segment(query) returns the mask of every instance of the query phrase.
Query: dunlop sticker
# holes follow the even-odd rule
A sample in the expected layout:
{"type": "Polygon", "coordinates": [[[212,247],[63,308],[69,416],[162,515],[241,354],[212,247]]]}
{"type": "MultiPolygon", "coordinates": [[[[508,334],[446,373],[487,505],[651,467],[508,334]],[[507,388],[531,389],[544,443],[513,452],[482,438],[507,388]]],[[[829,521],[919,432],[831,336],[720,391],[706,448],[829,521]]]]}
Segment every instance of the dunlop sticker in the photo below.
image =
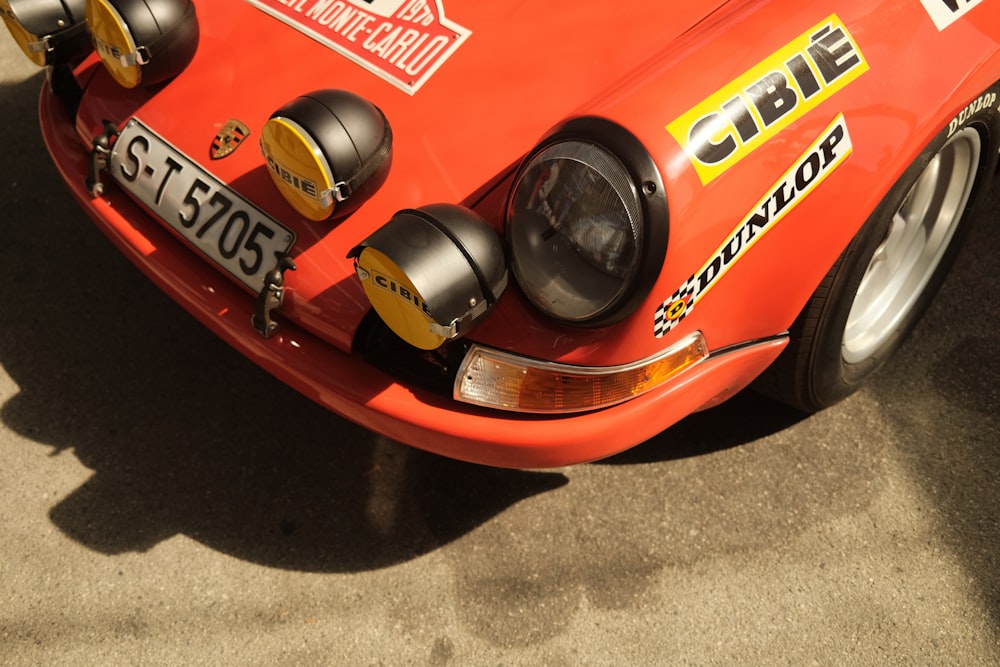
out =
{"type": "Polygon", "coordinates": [[[703,184],[708,184],[784,129],[842,89],[868,70],[868,64],[847,28],[836,15],[831,15],[691,109],[665,127],[687,153],[703,184]]]}
{"type": "Polygon", "coordinates": [[[252,5],[330,48],[412,95],[445,63],[471,34],[469,30],[450,21],[445,17],[441,0],[246,0],[252,5]]]}
{"type": "Polygon", "coordinates": [[[744,254],[825,180],[852,153],[853,147],[844,116],[840,114],[769,190],[704,264],[694,273],[657,309],[654,319],[654,335],[659,338],[669,332],[689,314],[695,306],[744,254]]]}

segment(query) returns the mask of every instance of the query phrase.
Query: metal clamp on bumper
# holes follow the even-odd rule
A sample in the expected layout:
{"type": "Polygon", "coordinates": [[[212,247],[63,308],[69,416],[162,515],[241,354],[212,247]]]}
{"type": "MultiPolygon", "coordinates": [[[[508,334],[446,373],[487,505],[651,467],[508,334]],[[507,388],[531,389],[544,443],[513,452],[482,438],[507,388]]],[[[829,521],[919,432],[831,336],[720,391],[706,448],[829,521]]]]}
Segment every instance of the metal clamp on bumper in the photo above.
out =
{"type": "Polygon", "coordinates": [[[104,132],[96,137],[93,141],[93,147],[90,153],[90,169],[85,184],[88,191],[94,198],[102,196],[105,186],[101,180],[101,172],[108,167],[112,142],[119,134],[117,126],[109,121],[104,121],[104,132]]]}
{"type": "Polygon", "coordinates": [[[271,319],[271,313],[282,305],[284,293],[284,271],[289,270],[296,270],[296,266],[293,260],[286,255],[281,257],[274,268],[265,275],[264,285],[258,296],[256,309],[252,319],[252,324],[256,331],[264,338],[268,338],[276,332],[279,325],[271,319]]]}

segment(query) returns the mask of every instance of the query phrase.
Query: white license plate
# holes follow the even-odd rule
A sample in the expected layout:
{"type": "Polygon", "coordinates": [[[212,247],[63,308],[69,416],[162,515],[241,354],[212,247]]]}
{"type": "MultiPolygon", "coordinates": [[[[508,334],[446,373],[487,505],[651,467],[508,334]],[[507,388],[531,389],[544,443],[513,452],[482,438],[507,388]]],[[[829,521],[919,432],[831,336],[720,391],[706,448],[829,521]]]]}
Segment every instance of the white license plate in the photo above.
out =
{"type": "Polygon", "coordinates": [[[171,146],[157,134],[136,119],[131,119],[118,137],[111,154],[110,169],[113,176],[123,187],[199,250],[257,293],[263,288],[265,274],[274,268],[278,258],[290,250],[295,240],[295,234],[228,187],[194,161],[171,146]]]}

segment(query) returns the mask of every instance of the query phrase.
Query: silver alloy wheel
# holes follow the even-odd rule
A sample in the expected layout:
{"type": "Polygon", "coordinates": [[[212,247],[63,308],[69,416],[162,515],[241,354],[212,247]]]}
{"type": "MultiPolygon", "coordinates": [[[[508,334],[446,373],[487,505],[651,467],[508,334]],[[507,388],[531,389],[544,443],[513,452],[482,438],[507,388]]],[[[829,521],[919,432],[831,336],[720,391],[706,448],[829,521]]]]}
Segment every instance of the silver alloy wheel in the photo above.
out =
{"type": "Polygon", "coordinates": [[[841,351],[844,363],[853,364],[867,360],[892,335],[919,298],[945,253],[964,212],[979,170],[982,140],[976,128],[966,128],[953,135],[927,165],[894,215],[886,238],[875,252],[856,292],[844,332],[841,351]]]}

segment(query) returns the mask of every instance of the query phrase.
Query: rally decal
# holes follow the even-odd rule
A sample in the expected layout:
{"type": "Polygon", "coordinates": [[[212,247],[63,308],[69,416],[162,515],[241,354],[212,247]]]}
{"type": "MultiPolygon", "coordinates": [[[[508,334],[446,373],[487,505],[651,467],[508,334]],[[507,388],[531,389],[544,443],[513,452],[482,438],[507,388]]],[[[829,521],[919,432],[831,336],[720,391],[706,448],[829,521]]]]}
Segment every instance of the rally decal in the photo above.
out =
{"type": "Polygon", "coordinates": [[[831,15],[713,94],[666,127],[687,153],[703,184],[709,183],[793,122],[806,114],[868,70],[868,64],[847,28],[836,15],[831,15]]]}
{"type": "Polygon", "coordinates": [[[852,153],[853,147],[843,114],[840,114],[769,190],[705,263],[680,286],[656,311],[654,321],[654,335],[659,338],[669,332],[691,312],[696,304],[728,271],[741,257],[827,178],[852,153]]]}
{"type": "Polygon", "coordinates": [[[441,0],[246,0],[251,4],[350,59],[411,95],[416,92],[470,35],[471,31],[445,19],[441,0]]]}
{"type": "Polygon", "coordinates": [[[976,6],[982,3],[984,0],[920,0],[932,19],[939,31],[942,31],[958,20],[976,6]]]}

